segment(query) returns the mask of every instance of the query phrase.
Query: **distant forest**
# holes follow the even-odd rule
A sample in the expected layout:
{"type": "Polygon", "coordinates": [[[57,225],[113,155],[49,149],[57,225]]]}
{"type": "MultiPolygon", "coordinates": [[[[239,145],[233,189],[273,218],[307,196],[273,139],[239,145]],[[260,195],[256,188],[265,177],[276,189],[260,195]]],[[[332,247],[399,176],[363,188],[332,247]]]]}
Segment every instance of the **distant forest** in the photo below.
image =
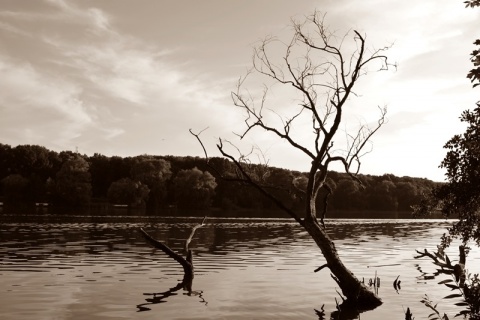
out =
{"type": "MultiPolygon", "coordinates": [[[[235,212],[272,212],[277,209],[274,203],[249,186],[237,182],[225,181],[222,177],[234,177],[237,172],[232,162],[222,158],[211,158],[208,165],[203,157],[159,156],[141,155],[134,157],[105,156],[97,153],[92,156],[83,155],[69,151],[56,152],[37,145],[21,145],[14,147],[0,143],[0,200],[5,207],[26,206],[33,206],[37,203],[48,203],[50,207],[65,208],[87,207],[98,204],[122,205],[131,208],[141,208],[148,214],[166,215],[178,211],[191,212],[215,208],[219,214],[235,216],[235,212]]],[[[435,182],[423,178],[399,177],[389,174],[380,176],[358,175],[361,184],[344,173],[330,171],[328,184],[332,192],[328,199],[328,211],[410,211],[412,205],[418,204],[422,195],[434,186],[435,182]]],[[[260,165],[250,165],[250,170],[256,174],[258,179],[289,207],[300,212],[304,207],[302,189],[306,182],[306,174],[301,172],[260,165]]],[[[323,196],[319,196],[320,209],[324,205],[323,196]]]]}

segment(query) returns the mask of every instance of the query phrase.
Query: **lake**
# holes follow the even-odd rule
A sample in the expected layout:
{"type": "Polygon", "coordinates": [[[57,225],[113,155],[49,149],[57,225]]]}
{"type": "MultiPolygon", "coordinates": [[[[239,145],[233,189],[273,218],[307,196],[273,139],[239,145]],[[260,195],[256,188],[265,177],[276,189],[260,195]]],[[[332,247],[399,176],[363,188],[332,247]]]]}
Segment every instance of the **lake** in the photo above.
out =
{"type": "MultiPolygon", "coordinates": [[[[320,319],[316,311],[323,307],[327,320],[336,309],[335,299],[340,300],[335,283],[326,269],[314,274],[315,269],[325,263],[321,253],[305,231],[288,219],[207,219],[207,225],[197,230],[190,247],[194,250],[195,276],[191,295],[181,289],[171,291],[183,277],[183,269],[162,252],[148,245],[138,230],[140,226],[178,252],[182,251],[184,242],[199,219],[148,217],[141,218],[111,217],[103,220],[86,217],[66,218],[3,218],[0,227],[0,276],[2,280],[0,291],[0,319],[271,319],[320,319]]],[[[381,280],[378,294],[384,303],[375,310],[362,313],[352,319],[404,319],[404,311],[409,307],[416,319],[426,319],[431,312],[420,301],[426,293],[438,305],[440,310],[453,316],[458,310],[454,307],[455,300],[441,300],[452,291],[445,287],[436,284],[446,276],[435,276],[433,264],[427,259],[414,259],[416,249],[428,248],[433,250],[447,223],[442,220],[328,220],[327,228],[345,264],[361,279],[369,280],[377,275],[381,280]],[[402,289],[396,290],[392,285],[398,275],[402,289]]],[[[476,266],[476,273],[480,268],[480,255],[477,250],[469,254],[467,266],[476,266]]],[[[455,246],[451,248],[451,260],[458,260],[458,251],[455,246]]]]}

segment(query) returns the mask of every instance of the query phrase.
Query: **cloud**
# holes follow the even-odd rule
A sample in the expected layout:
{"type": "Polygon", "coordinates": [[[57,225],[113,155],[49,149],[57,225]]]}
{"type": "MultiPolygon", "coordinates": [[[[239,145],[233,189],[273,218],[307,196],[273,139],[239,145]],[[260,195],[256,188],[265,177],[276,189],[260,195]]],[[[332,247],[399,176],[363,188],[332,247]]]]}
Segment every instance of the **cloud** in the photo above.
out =
{"type": "MultiPolygon", "coordinates": [[[[64,57],[63,65],[73,68],[93,85],[113,97],[122,99],[133,104],[146,106],[159,100],[169,100],[175,96],[174,100],[192,101],[196,97],[211,99],[204,89],[213,84],[202,85],[204,77],[187,75],[189,62],[174,63],[174,57],[175,51],[170,48],[160,48],[159,46],[146,43],[130,35],[119,32],[110,21],[111,17],[103,11],[97,8],[82,9],[62,0],[47,0],[62,11],[62,19],[70,24],[82,22],[87,30],[94,30],[93,34],[83,34],[81,39],[70,36],[44,35],[41,39],[64,57]]],[[[81,34],[81,29],[74,32],[81,34]]]]}
{"type": "Polygon", "coordinates": [[[18,133],[21,137],[23,129],[29,129],[30,141],[33,135],[31,133],[36,126],[42,127],[47,123],[64,123],[59,130],[62,135],[55,135],[55,139],[59,142],[66,141],[81,134],[82,130],[93,122],[81,97],[82,91],[79,87],[60,78],[41,73],[31,65],[24,63],[16,63],[0,55],[0,71],[2,75],[0,83],[4,93],[0,97],[0,106],[3,116],[3,121],[13,120],[17,121],[13,127],[7,124],[1,126],[3,131],[10,126],[10,134],[4,132],[7,136],[18,133]]]}
{"type": "Polygon", "coordinates": [[[77,23],[86,25],[90,27],[96,31],[106,31],[110,29],[110,20],[107,14],[103,11],[97,8],[92,7],[85,10],[81,8],[74,5],[72,1],[68,2],[63,0],[45,0],[49,3],[55,7],[59,10],[56,14],[56,16],[58,19],[68,23],[77,23]]]}
{"type": "MultiPolygon", "coordinates": [[[[430,153],[430,139],[439,145],[456,129],[451,120],[475,98],[467,93],[472,88],[465,77],[469,64],[468,57],[476,31],[470,10],[446,0],[414,4],[393,0],[387,4],[379,0],[371,0],[355,3],[346,0],[296,3],[281,0],[272,11],[272,3],[266,2],[254,7],[258,14],[251,16],[253,7],[240,2],[209,1],[201,4],[194,1],[188,3],[148,1],[148,5],[139,6],[130,2],[45,0],[32,2],[11,1],[0,10],[0,58],[2,95],[0,99],[2,115],[0,133],[10,141],[17,143],[36,143],[51,147],[53,142],[60,150],[79,146],[79,150],[125,155],[148,153],[171,154],[201,154],[201,149],[188,132],[189,127],[197,131],[209,126],[203,137],[229,137],[228,132],[240,132],[244,125],[240,109],[232,107],[229,92],[235,89],[236,80],[250,64],[251,45],[260,37],[270,34],[282,36],[289,31],[288,16],[311,14],[315,5],[328,12],[325,22],[340,34],[349,27],[366,34],[369,47],[395,43],[388,54],[392,62],[399,62],[398,72],[371,73],[360,81],[354,91],[360,95],[352,98],[349,105],[355,113],[341,130],[355,129],[361,123],[371,123],[378,115],[376,106],[388,105],[390,121],[375,138],[375,154],[386,157],[393,152],[407,152],[409,140],[417,144],[419,153],[430,153]]],[[[282,115],[288,114],[295,97],[279,86],[275,92],[273,88],[268,101],[282,115]]],[[[270,139],[271,135],[260,132],[245,140],[267,146],[273,156],[277,146],[284,145],[270,139]]],[[[296,166],[298,162],[289,153],[278,154],[278,166],[296,166]]],[[[253,93],[262,86],[257,79],[248,89],[253,93]]],[[[309,143],[300,125],[298,139],[309,143]]],[[[310,119],[306,119],[306,126],[311,127],[310,119]]]]}
{"type": "MultiPolygon", "coordinates": [[[[49,0],[50,10],[20,14],[9,14],[12,19],[27,21],[33,24],[42,21],[42,32],[36,36],[34,48],[42,47],[42,54],[38,56],[27,56],[25,50],[17,63],[12,57],[5,65],[9,68],[2,81],[9,86],[10,95],[4,98],[4,103],[26,111],[39,117],[23,118],[12,107],[6,111],[10,123],[19,123],[28,128],[28,132],[17,129],[10,129],[9,140],[41,144],[58,149],[77,147],[84,152],[103,152],[127,154],[150,152],[156,148],[152,139],[160,137],[164,147],[160,153],[189,154],[188,145],[195,147],[196,141],[188,133],[189,128],[202,129],[208,125],[212,128],[211,133],[218,136],[220,131],[230,130],[231,109],[223,107],[226,103],[230,104],[229,93],[230,84],[221,78],[210,78],[210,74],[196,71],[192,61],[178,61],[175,56],[177,49],[159,46],[119,31],[113,16],[98,8],[80,8],[71,2],[49,0]],[[26,91],[35,92],[38,99],[31,99],[23,104],[19,99],[26,91]],[[60,25],[62,32],[57,32],[60,25]]],[[[25,27],[25,33],[37,33],[31,27],[25,27]]]]}
{"type": "Polygon", "coordinates": [[[12,35],[19,36],[17,35],[24,36],[30,36],[30,34],[26,32],[21,29],[14,26],[8,23],[2,22],[0,22],[0,29],[2,29],[8,33],[12,35]]]}

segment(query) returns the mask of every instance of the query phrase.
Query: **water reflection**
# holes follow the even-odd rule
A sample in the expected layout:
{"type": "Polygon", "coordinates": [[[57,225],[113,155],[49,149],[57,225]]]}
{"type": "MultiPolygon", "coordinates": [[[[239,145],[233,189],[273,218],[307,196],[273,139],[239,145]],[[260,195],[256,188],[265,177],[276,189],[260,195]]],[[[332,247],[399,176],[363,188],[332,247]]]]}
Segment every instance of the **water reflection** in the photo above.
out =
{"type": "MultiPolygon", "coordinates": [[[[120,218],[117,222],[94,221],[88,223],[86,218],[74,223],[71,219],[37,222],[8,221],[0,223],[0,274],[2,278],[0,319],[27,318],[49,318],[49,309],[59,313],[68,312],[70,319],[130,319],[135,318],[154,319],[156,313],[139,311],[154,310],[161,313],[161,318],[176,319],[210,319],[214,318],[257,319],[320,319],[321,306],[324,302],[326,317],[338,317],[342,319],[357,319],[359,315],[344,315],[336,310],[335,296],[342,303],[327,270],[312,272],[325,262],[318,249],[306,232],[289,220],[260,221],[247,219],[240,222],[230,219],[209,220],[207,225],[197,231],[191,245],[195,252],[195,286],[202,290],[189,289],[181,280],[183,275],[182,268],[158,250],[149,247],[137,230],[141,227],[147,228],[155,238],[166,242],[170,248],[181,252],[185,240],[197,220],[181,219],[176,220],[150,217],[137,220],[120,218]],[[25,307],[25,300],[33,302],[25,307]]],[[[382,280],[380,295],[385,304],[371,312],[361,314],[361,319],[384,319],[388,316],[403,317],[403,306],[418,307],[413,312],[418,320],[427,313],[418,302],[425,292],[437,290],[436,280],[428,280],[425,276],[435,275],[435,269],[429,261],[418,261],[413,259],[416,249],[432,246],[436,243],[445,223],[440,221],[418,221],[338,220],[327,223],[329,235],[336,241],[338,250],[346,265],[367,282],[377,274],[382,280]],[[402,280],[402,290],[396,289],[392,284],[399,275],[402,280]]],[[[437,293],[440,298],[446,295],[441,290],[437,293]]]]}
{"type": "Polygon", "coordinates": [[[145,298],[146,303],[137,304],[138,312],[148,311],[152,310],[151,305],[167,302],[166,300],[168,297],[177,295],[177,291],[181,290],[186,291],[184,295],[190,296],[194,296],[198,297],[200,302],[206,306],[208,303],[203,296],[203,291],[199,290],[196,291],[192,290],[193,279],[188,279],[185,276],[176,286],[169,289],[167,291],[155,293],[142,293],[146,296],[151,296],[151,298],[145,298]]]}

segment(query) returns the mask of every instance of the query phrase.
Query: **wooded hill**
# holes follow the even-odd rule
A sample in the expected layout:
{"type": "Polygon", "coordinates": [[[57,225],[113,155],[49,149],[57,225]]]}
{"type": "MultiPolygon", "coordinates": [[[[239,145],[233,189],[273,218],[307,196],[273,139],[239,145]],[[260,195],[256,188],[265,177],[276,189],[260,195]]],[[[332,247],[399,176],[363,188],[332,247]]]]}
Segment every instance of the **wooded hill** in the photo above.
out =
{"type": "MultiPolygon", "coordinates": [[[[1,187],[0,200],[6,205],[45,203],[55,206],[79,207],[88,205],[93,202],[100,203],[122,204],[134,207],[145,207],[148,214],[168,214],[173,207],[179,210],[191,210],[219,208],[219,212],[267,211],[276,209],[275,205],[251,187],[237,182],[225,181],[220,176],[235,176],[236,172],[234,165],[228,160],[221,158],[211,158],[208,166],[204,158],[197,157],[159,156],[142,155],[134,157],[109,157],[99,154],[91,156],[83,155],[69,151],[55,152],[38,145],[21,145],[14,147],[0,143],[0,175],[1,187]]],[[[380,176],[358,175],[361,184],[346,174],[332,171],[328,175],[328,184],[332,191],[328,201],[328,210],[373,211],[410,211],[411,206],[419,203],[423,193],[428,191],[435,183],[424,178],[399,177],[389,174],[380,176]]],[[[251,165],[249,169],[254,171],[258,178],[271,192],[276,195],[289,207],[297,211],[303,210],[304,205],[302,191],[307,176],[301,172],[259,165],[251,165]]],[[[320,195],[319,203],[323,204],[323,195],[320,195]]]]}

